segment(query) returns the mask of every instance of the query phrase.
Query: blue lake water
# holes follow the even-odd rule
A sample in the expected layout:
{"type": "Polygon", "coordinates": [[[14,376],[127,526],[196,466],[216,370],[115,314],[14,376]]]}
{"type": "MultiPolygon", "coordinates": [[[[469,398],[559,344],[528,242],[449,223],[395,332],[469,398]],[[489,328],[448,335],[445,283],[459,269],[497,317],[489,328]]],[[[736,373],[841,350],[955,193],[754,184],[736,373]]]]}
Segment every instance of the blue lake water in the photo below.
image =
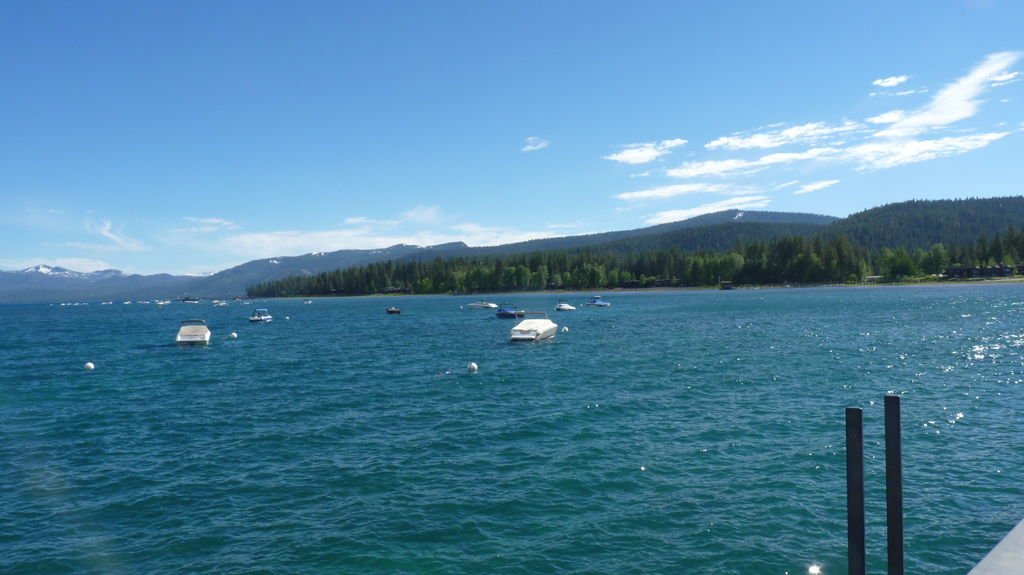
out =
{"type": "MultiPolygon", "coordinates": [[[[823,573],[846,573],[844,407],[864,407],[869,571],[885,570],[883,395],[902,394],[907,573],[965,574],[1024,514],[1024,284],[859,288],[604,293],[613,306],[557,313],[552,309],[562,294],[491,296],[543,311],[570,330],[538,344],[508,344],[512,320],[498,320],[491,311],[463,308],[478,297],[416,297],[260,301],[250,305],[1,306],[5,323],[0,345],[0,573],[632,573],[801,574],[820,564],[823,573]],[[179,348],[172,343],[180,320],[205,317],[214,335],[207,348],[179,348]],[[246,318],[255,307],[269,307],[276,320],[251,326],[246,318]],[[402,315],[385,315],[388,305],[400,305],[402,315]]],[[[567,300],[579,306],[590,294],[570,294],[567,300]]]]}

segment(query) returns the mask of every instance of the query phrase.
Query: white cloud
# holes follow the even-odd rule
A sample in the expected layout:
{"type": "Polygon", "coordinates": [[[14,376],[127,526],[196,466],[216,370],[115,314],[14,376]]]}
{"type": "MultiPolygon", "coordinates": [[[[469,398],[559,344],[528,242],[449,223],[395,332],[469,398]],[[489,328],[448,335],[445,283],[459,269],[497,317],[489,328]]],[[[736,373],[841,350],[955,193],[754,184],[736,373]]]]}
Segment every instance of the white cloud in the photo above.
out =
{"type": "Polygon", "coordinates": [[[772,189],[772,191],[777,191],[799,184],[799,180],[791,180],[775,186],[772,189]]]}
{"type": "Polygon", "coordinates": [[[716,184],[697,183],[693,184],[680,184],[663,186],[644,190],[619,194],[614,197],[622,200],[631,201],[654,199],[662,199],[674,197],[682,195],[702,193],[722,193],[727,191],[731,188],[724,184],[716,184]]]}
{"type": "Polygon", "coordinates": [[[859,171],[879,170],[960,154],[984,147],[1008,135],[1010,132],[1000,132],[950,137],[928,140],[902,139],[870,142],[850,147],[842,151],[841,159],[857,163],[859,171]]]}
{"type": "Polygon", "coordinates": [[[58,244],[48,244],[77,249],[107,251],[121,251],[136,252],[148,249],[146,245],[140,241],[123,234],[120,229],[115,231],[112,222],[108,220],[104,220],[98,225],[90,223],[86,225],[86,230],[90,233],[97,234],[111,243],[69,242],[58,244]]]}
{"type": "Polygon", "coordinates": [[[377,230],[370,226],[336,230],[307,231],[303,230],[287,230],[258,233],[254,232],[233,235],[226,238],[217,245],[218,251],[225,250],[245,258],[256,259],[290,254],[351,249],[374,249],[399,244],[405,244],[426,246],[452,242],[463,241],[470,245],[496,245],[555,236],[551,230],[525,230],[501,227],[489,227],[465,222],[446,229],[403,232],[377,230]]]}
{"type": "Polygon", "coordinates": [[[909,75],[902,75],[898,76],[893,76],[885,78],[877,79],[872,82],[873,85],[885,88],[889,88],[894,87],[903,83],[909,79],[909,75]]]}
{"type": "Polygon", "coordinates": [[[452,229],[458,232],[445,241],[449,242],[458,241],[463,241],[472,246],[490,246],[521,242],[536,239],[552,237],[559,235],[550,230],[522,230],[513,228],[485,226],[469,223],[452,226],[452,229]]]}
{"type": "Polygon", "coordinates": [[[1012,83],[1019,81],[1020,73],[1015,71],[1013,72],[1007,71],[992,78],[991,81],[993,87],[997,87],[1012,83]]]}
{"type": "Polygon", "coordinates": [[[721,148],[732,150],[773,148],[796,143],[813,143],[844,133],[855,131],[864,127],[858,123],[845,120],[842,124],[830,126],[825,122],[814,122],[760,133],[748,134],[737,134],[718,138],[706,144],[705,148],[711,150],[721,148]]]}
{"type": "Polygon", "coordinates": [[[896,122],[902,120],[906,115],[904,111],[900,110],[893,110],[866,119],[867,122],[874,124],[887,124],[896,122]]]}
{"type": "Polygon", "coordinates": [[[659,212],[646,220],[648,224],[655,225],[688,219],[700,215],[732,209],[754,209],[767,207],[771,202],[771,197],[759,195],[757,196],[742,196],[703,205],[688,209],[659,212]]]}
{"type": "Polygon", "coordinates": [[[409,222],[427,224],[434,224],[439,222],[444,218],[440,208],[436,206],[428,206],[418,205],[413,208],[402,213],[401,218],[401,222],[409,222]]]}
{"type": "Polygon", "coordinates": [[[544,149],[550,145],[550,141],[539,137],[531,136],[526,138],[525,145],[521,149],[522,152],[530,152],[544,149]]]}
{"type": "Polygon", "coordinates": [[[686,144],[687,140],[678,138],[654,142],[638,143],[625,145],[622,151],[603,157],[606,159],[626,164],[636,165],[637,164],[646,164],[670,153],[672,149],[686,144]]]}
{"type": "Polygon", "coordinates": [[[878,96],[890,97],[894,96],[899,97],[926,93],[930,90],[927,88],[916,88],[914,89],[910,89],[898,91],[882,91],[872,92],[868,95],[872,97],[880,97],[878,96]]]}
{"type": "Polygon", "coordinates": [[[354,217],[348,217],[343,220],[343,224],[347,226],[364,225],[382,227],[393,227],[401,224],[402,220],[381,220],[368,218],[364,216],[356,216],[354,217]]]}
{"type": "Polygon", "coordinates": [[[108,220],[104,220],[99,227],[92,230],[103,237],[111,241],[117,249],[128,251],[139,251],[145,249],[143,243],[139,241],[121,233],[119,228],[115,233],[112,223],[108,220]]]}
{"type": "Polygon", "coordinates": [[[740,160],[736,159],[695,162],[688,162],[679,167],[666,171],[669,176],[680,178],[690,178],[704,176],[722,176],[755,172],[768,166],[820,158],[833,155],[839,150],[835,148],[827,147],[825,148],[814,148],[801,152],[776,153],[763,156],[755,160],[740,160]]]}
{"type": "Polygon", "coordinates": [[[979,105],[978,98],[996,78],[1004,76],[1008,70],[1021,56],[1021,52],[998,52],[990,55],[966,75],[939,91],[928,104],[891,124],[889,128],[875,134],[879,137],[906,138],[947,126],[953,123],[973,116],[977,113],[979,105]]]}
{"type": "Polygon", "coordinates": [[[794,191],[794,195],[800,195],[817,191],[833,186],[841,182],[839,180],[824,180],[807,184],[794,191]]]}
{"type": "Polygon", "coordinates": [[[184,217],[183,219],[194,224],[193,226],[186,228],[180,228],[171,230],[175,232],[198,233],[211,233],[220,231],[233,230],[241,228],[238,224],[222,218],[204,217],[184,217]]]}

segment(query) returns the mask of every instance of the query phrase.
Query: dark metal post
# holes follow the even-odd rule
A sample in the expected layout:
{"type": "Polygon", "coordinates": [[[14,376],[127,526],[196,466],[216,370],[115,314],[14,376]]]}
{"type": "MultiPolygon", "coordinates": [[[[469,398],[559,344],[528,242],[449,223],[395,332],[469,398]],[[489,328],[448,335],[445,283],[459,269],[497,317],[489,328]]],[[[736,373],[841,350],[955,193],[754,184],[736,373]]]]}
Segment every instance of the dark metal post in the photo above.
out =
{"type": "Polygon", "coordinates": [[[847,407],[846,412],[846,442],[847,488],[848,544],[848,575],[866,575],[865,515],[864,466],[863,435],[863,412],[861,408],[847,407]]]}
{"type": "Polygon", "coordinates": [[[903,490],[902,479],[901,432],[900,413],[900,397],[895,395],[886,395],[885,400],[886,488],[887,512],[888,575],[904,575],[903,490]]]}

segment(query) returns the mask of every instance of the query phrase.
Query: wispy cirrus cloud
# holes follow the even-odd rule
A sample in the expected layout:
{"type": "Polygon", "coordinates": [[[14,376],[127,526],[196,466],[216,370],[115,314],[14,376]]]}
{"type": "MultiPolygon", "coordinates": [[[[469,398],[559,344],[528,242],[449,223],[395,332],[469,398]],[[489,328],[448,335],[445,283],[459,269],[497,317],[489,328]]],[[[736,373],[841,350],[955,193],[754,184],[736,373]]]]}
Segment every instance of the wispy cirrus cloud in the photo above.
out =
{"type": "Polygon", "coordinates": [[[801,195],[821,190],[835,185],[841,182],[840,180],[834,179],[832,180],[824,180],[810,183],[802,186],[793,192],[794,195],[801,195]]]}
{"type": "Polygon", "coordinates": [[[779,191],[786,188],[791,187],[800,183],[800,180],[791,180],[781,184],[775,185],[772,189],[772,191],[779,191]]]}
{"type": "Polygon", "coordinates": [[[893,110],[866,119],[867,122],[874,124],[890,124],[902,120],[907,114],[901,110],[893,110]]]}
{"type": "Polygon", "coordinates": [[[877,79],[872,82],[873,85],[885,88],[889,88],[897,86],[906,82],[911,77],[908,75],[901,75],[899,76],[893,76],[877,79]]]}
{"type": "Polygon", "coordinates": [[[240,229],[239,225],[226,219],[213,217],[183,217],[184,220],[194,225],[186,228],[178,228],[171,231],[175,232],[196,233],[212,233],[216,232],[240,229]]]}
{"type": "Polygon", "coordinates": [[[424,224],[435,224],[441,222],[444,218],[442,211],[438,206],[432,206],[418,205],[413,208],[402,213],[400,222],[412,222],[424,224]]]}
{"type": "MultiPolygon", "coordinates": [[[[345,249],[373,249],[400,244],[427,246],[461,241],[474,246],[496,245],[549,237],[559,235],[556,228],[541,226],[522,228],[507,226],[488,226],[464,221],[457,217],[446,213],[437,206],[418,205],[401,213],[396,220],[381,220],[360,216],[347,217],[343,225],[335,229],[311,230],[277,230],[229,234],[217,242],[216,250],[252,259],[280,256],[285,254],[327,252],[345,249]]],[[[196,249],[207,249],[204,245],[196,249]]]]}
{"type": "Polygon", "coordinates": [[[116,230],[110,220],[103,220],[98,224],[90,222],[86,224],[86,231],[107,240],[107,243],[85,242],[67,242],[59,244],[50,244],[77,249],[99,251],[118,251],[133,252],[144,251],[149,248],[141,241],[130,237],[123,233],[119,226],[116,230]]]}
{"type": "MultiPolygon", "coordinates": [[[[730,178],[748,176],[771,167],[797,163],[852,164],[857,171],[879,170],[956,155],[985,147],[1009,134],[1006,130],[977,133],[969,129],[960,134],[941,137],[928,136],[976,115],[984,101],[981,96],[989,89],[1017,80],[1019,73],[1009,70],[1022,56],[1022,52],[999,52],[987,56],[967,73],[939,91],[927,103],[917,110],[892,110],[866,119],[864,124],[847,120],[839,124],[816,122],[794,126],[774,125],[760,132],[735,134],[714,140],[705,146],[709,150],[721,149],[736,151],[769,148],[795,144],[818,145],[801,151],[773,153],[752,158],[735,158],[687,162],[665,172],[670,177],[686,179],[706,177],[730,178]],[[836,141],[839,134],[849,141],[836,141]]],[[[895,76],[879,79],[882,84],[894,86],[905,82],[907,77],[895,76]]]]}
{"type": "Polygon", "coordinates": [[[896,91],[878,91],[870,92],[868,96],[875,97],[880,97],[878,96],[889,97],[893,96],[900,97],[918,94],[923,94],[929,92],[929,88],[913,88],[909,89],[896,91]]]}
{"type": "Polygon", "coordinates": [[[526,137],[525,145],[520,150],[523,152],[531,152],[540,150],[546,148],[550,145],[550,141],[546,139],[534,136],[526,137]]]}
{"type": "Polygon", "coordinates": [[[994,133],[972,134],[925,140],[911,139],[879,140],[866,142],[839,148],[815,148],[803,152],[770,154],[753,160],[720,160],[688,163],[668,171],[668,175],[680,178],[689,178],[709,176],[727,177],[741,175],[747,175],[771,166],[799,162],[828,160],[833,162],[853,164],[857,171],[871,171],[891,168],[960,154],[982,148],[1010,134],[1010,132],[996,132],[994,133]]]}
{"type": "Polygon", "coordinates": [[[298,253],[325,252],[347,249],[378,249],[384,246],[403,244],[426,246],[462,241],[475,246],[497,245],[555,236],[559,235],[549,229],[536,230],[486,226],[473,223],[461,223],[450,227],[428,230],[381,230],[368,226],[331,230],[284,230],[236,234],[225,238],[218,245],[218,250],[224,250],[242,257],[254,259],[298,253]]]}
{"type": "Polygon", "coordinates": [[[997,87],[1016,82],[1020,80],[1020,73],[1015,71],[1012,72],[1008,71],[992,78],[992,86],[997,87]]]}
{"type": "Polygon", "coordinates": [[[835,154],[838,149],[829,147],[823,148],[814,148],[801,152],[784,152],[769,154],[753,160],[747,160],[735,159],[688,162],[677,168],[671,169],[666,172],[669,176],[679,178],[689,178],[709,176],[725,176],[739,174],[748,174],[770,166],[827,157],[835,154]]]}
{"type": "Polygon", "coordinates": [[[755,195],[751,196],[740,196],[716,202],[709,203],[686,209],[664,211],[653,215],[646,220],[647,224],[654,225],[683,220],[706,214],[732,209],[757,209],[769,206],[771,202],[771,197],[762,195],[755,195]]]}
{"type": "Polygon", "coordinates": [[[657,187],[644,190],[623,193],[614,196],[619,199],[629,201],[634,201],[656,199],[663,199],[685,195],[703,193],[724,193],[732,189],[730,185],[720,184],[695,183],[693,184],[679,184],[657,187]]]}
{"type": "Polygon", "coordinates": [[[1021,52],[999,52],[988,56],[967,74],[941,90],[923,107],[907,114],[884,130],[877,132],[875,136],[885,138],[910,138],[937,129],[974,116],[980,107],[979,97],[990,87],[999,83],[998,78],[1005,78],[1010,73],[1008,69],[1020,59],[1021,52]]]}
{"type": "Polygon", "coordinates": [[[631,165],[644,164],[657,160],[657,159],[670,153],[672,149],[686,144],[688,140],[676,138],[652,142],[630,144],[623,146],[623,150],[603,157],[605,159],[631,165]]]}
{"type": "Polygon", "coordinates": [[[712,150],[720,148],[730,150],[761,149],[767,149],[779,147],[791,144],[808,144],[822,141],[838,135],[859,130],[864,127],[860,124],[849,120],[837,125],[830,125],[825,122],[815,122],[757,133],[749,134],[740,133],[718,138],[706,144],[705,148],[712,150]]]}
{"type": "Polygon", "coordinates": [[[840,155],[842,160],[854,163],[857,171],[874,171],[957,155],[982,148],[1010,134],[1010,132],[998,132],[994,133],[973,134],[926,140],[907,139],[887,140],[863,143],[843,150],[840,155]]]}

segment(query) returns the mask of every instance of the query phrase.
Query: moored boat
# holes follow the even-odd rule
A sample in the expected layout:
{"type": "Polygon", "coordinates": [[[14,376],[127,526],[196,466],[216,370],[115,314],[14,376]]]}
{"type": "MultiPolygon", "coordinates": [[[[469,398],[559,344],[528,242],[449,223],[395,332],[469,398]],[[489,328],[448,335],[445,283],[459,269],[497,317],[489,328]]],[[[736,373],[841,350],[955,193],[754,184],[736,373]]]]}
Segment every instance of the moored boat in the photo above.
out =
{"type": "Polygon", "coordinates": [[[590,299],[585,305],[589,307],[610,307],[610,303],[603,300],[601,296],[592,296],[590,299]]]}
{"type": "Polygon", "coordinates": [[[556,305],[554,309],[557,311],[572,311],[576,310],[576,308],[563,300],[560,300],[556,305]]]}
{"type": "Polygon", "coordinates": [[[512,319],[522,317],[525,312],[517,307],[513,304],[506,304],[504,303],[499,305],[496,314],[497,318],[512,319]]]}
{"type": "Polygon", "coordinates": [[[211,333],[204,320],[200,319],[189,319],[181,322],[179,330],[176,337],[176,343],[183,345],[206,345],[210,342],[211,333]]]}
{"type": "Polygon", "coordinates": [[[537,341],[553,337],[557,333],[558,325],[549,319],[546,313],[542,312],[524,312],[524,319],[511,329],[510,334],[510,341],[514,342],[529,341],[537,341]],[[535,317],[525,317],[527,316],[537,316],[535,317]]]}
{"type": "Polygon", "coordinates": [[[272,321],[272,317],[268,309],[264,308],[258,308],[250,315],[249,320],[252,323],[268,323],[272,321]]]}
{"type": "Polygon", "coordinates": [[[477,301],[466,305],[467,308],[476,309],[497,309],[499,305],[494,303],[481,300],[477,301]]]}
{"type": "Polygon", "coordinates": [[[386,309],[386,313],[392,315],[396,315],[401,313],[400,308],[392,306],[387,308],[386,309]]]}

